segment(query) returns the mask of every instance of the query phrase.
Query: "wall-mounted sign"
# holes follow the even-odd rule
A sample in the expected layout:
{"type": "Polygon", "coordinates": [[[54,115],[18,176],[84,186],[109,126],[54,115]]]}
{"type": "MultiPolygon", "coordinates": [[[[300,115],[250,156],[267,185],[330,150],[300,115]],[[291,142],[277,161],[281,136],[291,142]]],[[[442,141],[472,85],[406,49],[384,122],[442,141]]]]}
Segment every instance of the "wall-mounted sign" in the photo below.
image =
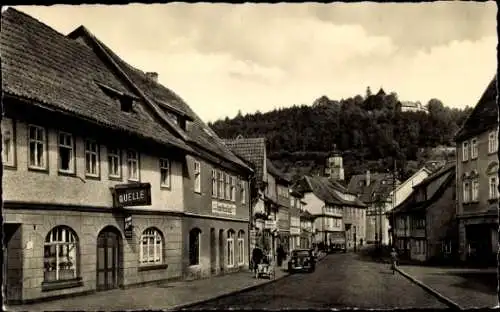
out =
{"type": "Polygon", "coordinates": [[[114,207],[139,206],[146,206],[151,205],[151,185],[148,183],[133,183],[131,184],[126,184],[116,185],[112,190],[113,195],[114,207]]]}
{"type": "Polygon", "coordinates": [[[126,239],[131,239],[133,236],[133,228],[132,217],[133,216],[129,215],[125,217],[124,222],[124,232],[126,239]]]}
{"type": "Polygon", "coordinates": [[[265,229],[276,229],[276,221],[274,220],[266,220],[264,225],[265,229]]]}
{"type": "Polygon", "coordinates": [[[292,227],[290,229],[290,234],[293,235],[300,235],[301,231],[300,228],[296,228],[292,227]]]}

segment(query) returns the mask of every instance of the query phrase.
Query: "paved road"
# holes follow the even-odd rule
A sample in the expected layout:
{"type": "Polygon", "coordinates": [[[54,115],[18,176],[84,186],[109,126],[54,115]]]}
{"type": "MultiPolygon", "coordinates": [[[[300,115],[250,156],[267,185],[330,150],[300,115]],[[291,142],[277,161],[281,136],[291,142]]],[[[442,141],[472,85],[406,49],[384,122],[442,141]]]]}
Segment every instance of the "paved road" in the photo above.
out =
{"type": "Polygon", "coordinates": [[[446,306],[424,290],[397,273],[393,275],[387,265],[364,260],[354,253],[329,255],[326,259],[319,263],[315,272],[310,274],[304,273],[295,274],[272,283],[260,287],[254,290],[192,306],[190,309],[209,308],[225,309],[230,308],[280,309],[287,308],[362,308],[366,309],[389,308],[446,308],[446,306]]]}

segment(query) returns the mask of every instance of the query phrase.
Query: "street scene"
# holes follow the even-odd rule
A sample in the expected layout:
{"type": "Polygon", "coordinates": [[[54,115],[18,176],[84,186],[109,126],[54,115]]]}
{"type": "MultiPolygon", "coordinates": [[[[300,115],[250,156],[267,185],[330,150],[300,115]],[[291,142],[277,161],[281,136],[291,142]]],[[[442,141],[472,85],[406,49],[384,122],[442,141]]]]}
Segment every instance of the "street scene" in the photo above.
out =
{"type": "Polygon", "coordinates": [[[498,307],[499,193],[496,2],[437,2],[429,3],[395,3],[165,4],[14,6],[2,7],[0,50],[2,57],[2,146],[3,290],[4,306],[7,311],[82,311],[238,309],[465,309],[498,307]]]}

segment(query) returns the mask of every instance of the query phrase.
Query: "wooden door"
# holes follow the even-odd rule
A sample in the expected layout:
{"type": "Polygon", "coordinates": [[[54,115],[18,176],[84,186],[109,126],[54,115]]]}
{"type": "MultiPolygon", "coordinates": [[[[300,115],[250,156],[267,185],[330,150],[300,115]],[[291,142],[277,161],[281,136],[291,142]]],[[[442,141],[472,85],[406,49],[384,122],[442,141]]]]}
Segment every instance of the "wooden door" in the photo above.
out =
{"type": "Polygon", "coordinates": [[[114,231],[110,229],[108,230],[104,229],[99,235],[97,241],[97,290],[105,290],[117,288],[119,286],[120,260],[120,236],[114,231]]]}

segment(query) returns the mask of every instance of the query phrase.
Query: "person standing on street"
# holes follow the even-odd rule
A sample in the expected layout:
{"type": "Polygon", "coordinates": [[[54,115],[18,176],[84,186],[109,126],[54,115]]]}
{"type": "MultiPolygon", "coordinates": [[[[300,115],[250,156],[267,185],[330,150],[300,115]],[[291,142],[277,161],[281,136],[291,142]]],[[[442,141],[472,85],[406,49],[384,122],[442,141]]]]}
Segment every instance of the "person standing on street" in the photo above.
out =
{"type": "Polygon", "coordinates": [[[263,258],[264,255],[262,249],[258,247],[255,247],[252,252],[252,260],[253,270],[254,274],[257,274],[258,266],[261,262],[263,258]]]}
{"type": "Polygon", "coordinates": [[[390,254],[391,258],[391,268],[394,275],[397,263],[397,256],[398,256],[396,251],[395,248],[392,248],[392,250],[390,254]]]}

